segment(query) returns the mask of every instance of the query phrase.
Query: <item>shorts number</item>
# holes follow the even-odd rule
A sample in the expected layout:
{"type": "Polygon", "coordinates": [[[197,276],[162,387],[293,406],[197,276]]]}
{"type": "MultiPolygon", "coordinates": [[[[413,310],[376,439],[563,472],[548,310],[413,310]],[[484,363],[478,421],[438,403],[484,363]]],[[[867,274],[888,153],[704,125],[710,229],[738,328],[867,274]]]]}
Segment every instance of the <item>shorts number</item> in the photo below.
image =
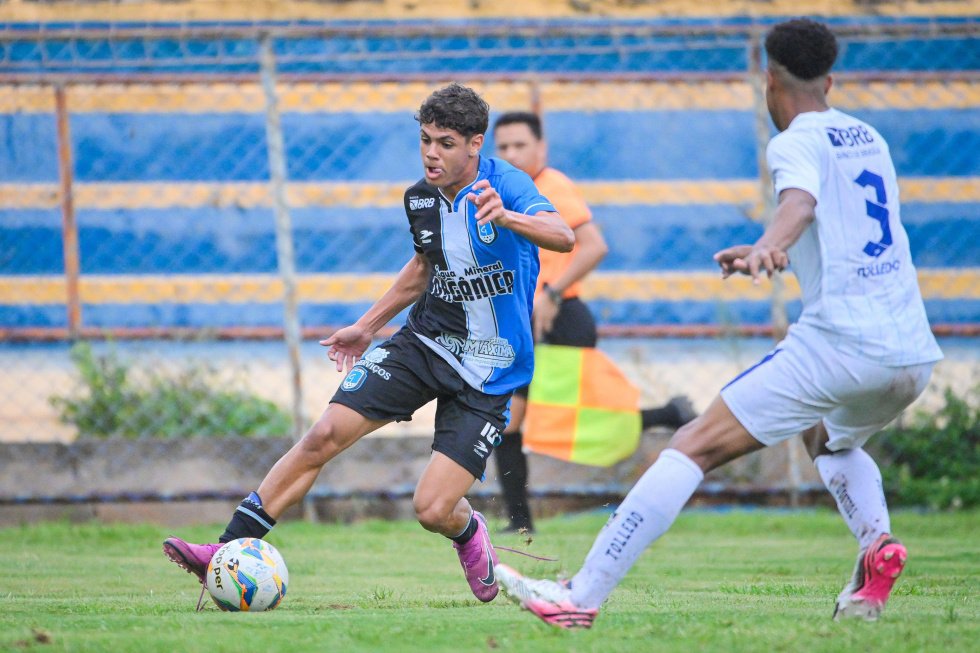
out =
{"type": "Polygon", "coordinates": [[[884,181],[881,176],[868,170],[864,170],[854,181],[861,187],[872,187],[876,195],[876,202],[865,200],[867,216],[878,221],[882,229],[882,237],[880,241],[866,243],[863,250],[868,256],[879,257],[893,242],[889,224],[889,212],[886,207],[887,199],[884,181]]]}

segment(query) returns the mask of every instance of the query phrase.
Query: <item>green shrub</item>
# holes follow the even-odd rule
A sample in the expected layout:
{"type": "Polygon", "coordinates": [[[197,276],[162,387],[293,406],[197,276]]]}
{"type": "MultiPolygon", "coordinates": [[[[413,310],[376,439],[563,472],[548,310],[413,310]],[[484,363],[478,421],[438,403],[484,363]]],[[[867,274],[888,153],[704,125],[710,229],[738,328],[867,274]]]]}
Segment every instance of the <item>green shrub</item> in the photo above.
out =
{"type": "Polygon", "coordinates": [[[107,437],[118,436],[132,438],[144,436],[172,437],[242,435],[281,436],[289,434],[291,422],[289,414],[272,402],[258,397],[240,388],[230,387],[214,373],[199,367],[191,367],[174,377],[168,377],[151,370],[141,370],[136,374],[111,351],[104,355],[96,355],[88,343],[80,343],[72,348],[71,357],[79,373],[82,387],[71,396],[52,396],[49,401],[59,412],[60,421],[77,427],[80,437],[107,437]],[[134,376],[145,380],[139,384],[133,380],[134,376]]]}
{"type": "Polygon", "coordinates": [[[873,440],[874,453],[881,466],[884,486],[890,502],[896,505],[926,506],[939,509],[972,507],[980,505],[980,404],[977,399],[980,394],[980,387],[976,387],[966,398],[957,397],[948,387],[945,392],[945,406],[933,414],[921,410],[914,415],[909,424],[896,426],[886,430],[873,440]]]}

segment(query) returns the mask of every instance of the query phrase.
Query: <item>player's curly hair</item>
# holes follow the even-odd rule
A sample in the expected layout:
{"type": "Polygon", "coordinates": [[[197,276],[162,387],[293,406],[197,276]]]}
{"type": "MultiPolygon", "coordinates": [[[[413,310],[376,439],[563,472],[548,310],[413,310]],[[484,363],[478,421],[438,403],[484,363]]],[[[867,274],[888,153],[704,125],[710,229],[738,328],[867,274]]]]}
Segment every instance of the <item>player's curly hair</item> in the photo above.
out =
{"type": "Polygon", "coordinates": [[[434,124],[439,128],[455,130],[467,139],[478,134],[484,134],[487,130],[489,122],[489,105],[473,90],[457,83],[453,83],[434,92],[425,100],[414,117],[421,125],[434,124]]]}
{"type": "Polygon", "coordinates": [[[838,52],[838,45],[836,37],[824,24],[805,18],[799,18],[777,24],[768,33],[765,40],[765,48],[769,58],[784,66],[793,76],[801,80],[808,81],[827,74],[835,62],[838,52]]]}

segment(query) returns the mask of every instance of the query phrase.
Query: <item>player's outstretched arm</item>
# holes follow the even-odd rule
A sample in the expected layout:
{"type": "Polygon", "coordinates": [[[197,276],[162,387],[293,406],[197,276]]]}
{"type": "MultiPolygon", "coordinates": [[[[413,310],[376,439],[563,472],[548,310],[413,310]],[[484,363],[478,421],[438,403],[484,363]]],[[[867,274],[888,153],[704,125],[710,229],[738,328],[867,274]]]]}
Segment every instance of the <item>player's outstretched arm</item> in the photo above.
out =
{"type": "Polygon", "coordinates": [[[714,259],[722,269],[723,278],[736,273],[751,275],[754,283],[759,283],[763,269],[770,278],[774,272],[783,270],[790,264],[786,250],[795,243],[815,218],[816,199],[807,192],[793,187],[781,191],[774,218],[764,233],[754,245],[741,245],[727,248],[716,253],[714,259]]]}
{"type": "Polygon", "coordinates": [[[491,187],[488,180],[480,180],[472,187],[476,192],[470,192],[466,199],[477,206],[476,220],[480,226],[492,221],[497,225],[514,231],[536,245],[545,249],[562,252],[570,252],[575,245],[575,235],[557,212],[540,212],[532,216],[506,210],[497,191],[491,187]]]}
{"type": "Polygon", "coordinates": [[[339,330],[318,344],[328,347],[328,358],[336,362],[336,370],[341,371],[351,368],[362,355],[371,342],[375,333],[405,308],[414,303],[426,289],[430,278],[430,271],[427,259],[420,254],[416,254],[400,271],[391,287],[355,324],[339,330]]]}

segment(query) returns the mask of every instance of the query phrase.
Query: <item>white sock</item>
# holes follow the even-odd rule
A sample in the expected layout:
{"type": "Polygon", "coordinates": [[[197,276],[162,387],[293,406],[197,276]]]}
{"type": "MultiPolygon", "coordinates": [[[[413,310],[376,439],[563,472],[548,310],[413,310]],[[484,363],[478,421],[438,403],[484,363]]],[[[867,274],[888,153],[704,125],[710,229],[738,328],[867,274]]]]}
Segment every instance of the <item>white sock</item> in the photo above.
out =
{"type": "Polygon", "coordinates": [[[836,500],[840,512],[863,551],[883,533],[890,533],[890,521],[879,468],[873,459],[861,447],[816,457],[814,463],[824,483],[836,500]]]}
{"type": "Polygon", "coordinates": [[[704,477],[702,470],[686,455],[674,449],[666,449],[638,481],[598,535],[581,569],[572,580],[571,600],[575,605],[585,608],[598,608],[618,584],[646,548],[667,531],[704,477]]]}

